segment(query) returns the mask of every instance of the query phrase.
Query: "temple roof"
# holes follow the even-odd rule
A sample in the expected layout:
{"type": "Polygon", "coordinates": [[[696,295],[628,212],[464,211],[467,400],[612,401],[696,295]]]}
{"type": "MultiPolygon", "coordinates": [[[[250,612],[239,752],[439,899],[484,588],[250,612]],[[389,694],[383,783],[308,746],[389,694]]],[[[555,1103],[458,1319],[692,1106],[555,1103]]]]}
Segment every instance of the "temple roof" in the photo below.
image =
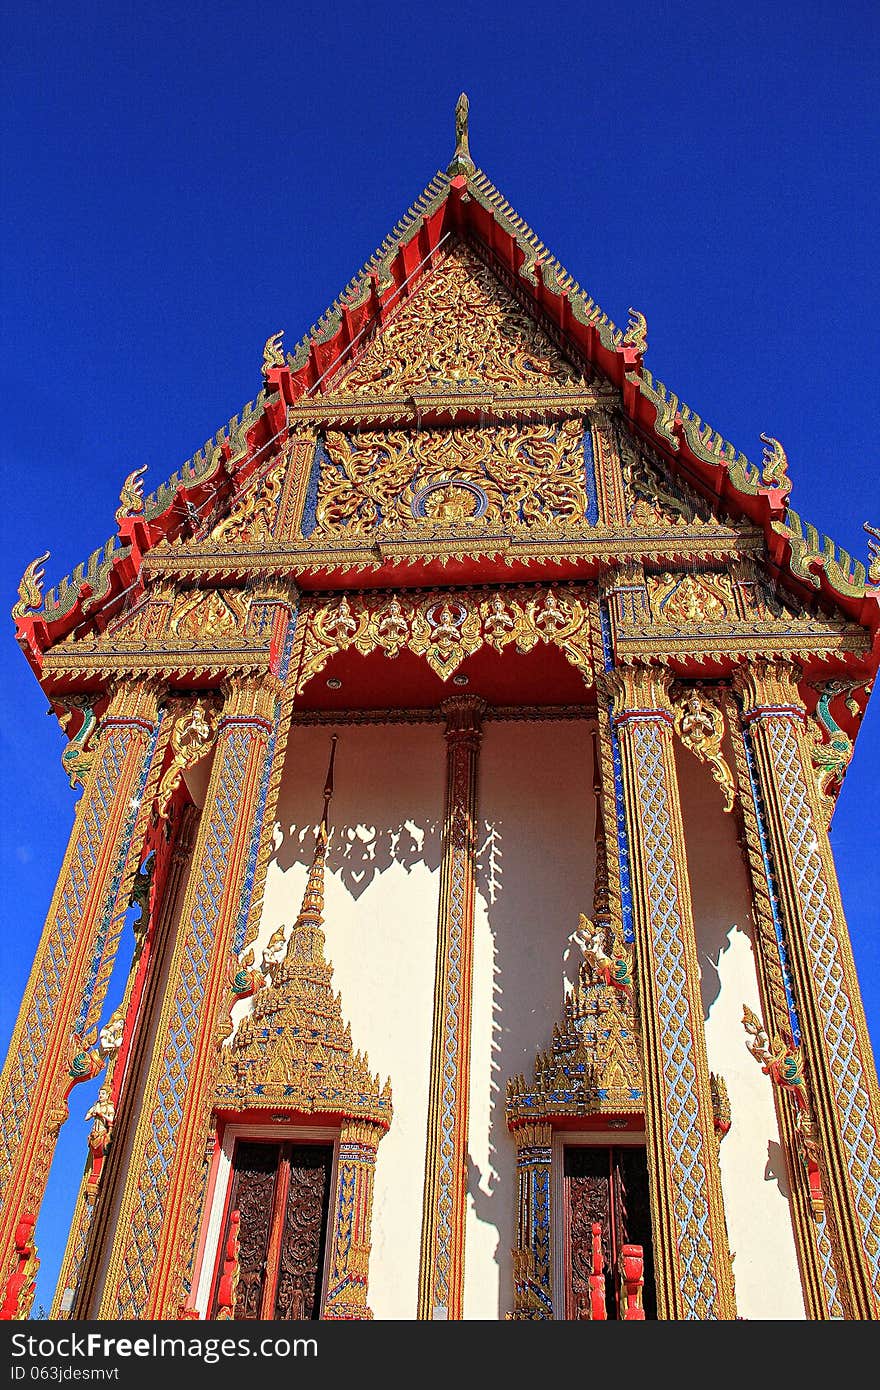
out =
{"type": "Polygon", "coordinates": [[[644,317],[632,309],[626,329],[616,326],[514,211],[469,153],[466,98],[457,108],[455,155],[445,172],[437,172],[393,230],[318,321],[290,352],[283,351],[281,333],[271,334],[264,351],[263,390],[157,490],[143,498],[138,469],[129,475],[123,487],[115,536],[44,596],[41,582],[47,554],[27,568],[13,612],[18,640],[39,679],[43,653],[76,629],[102,631],[138,577],[143,557],[153,548],[186,534],[187,516],[233,504],[248,481],[277,448],[292,408],[331,396],[337,384],[432,271],[453,239],[471,246],[520,303],[530,311],[584,375],[607,384],[631,429],[657,449],[680,479],[730,516],[744,519],[763,531],[769,565],[778,579],[802,599],[814,597],[870,630],[872,645],[868,665],[873,674],[880,661],[880,564],[867,568],[805,521],[790,504],[791,481],[784,449],[765,435],[762,463],[753,462],[653,375],[643,363],[648,341],[644,317]]]}

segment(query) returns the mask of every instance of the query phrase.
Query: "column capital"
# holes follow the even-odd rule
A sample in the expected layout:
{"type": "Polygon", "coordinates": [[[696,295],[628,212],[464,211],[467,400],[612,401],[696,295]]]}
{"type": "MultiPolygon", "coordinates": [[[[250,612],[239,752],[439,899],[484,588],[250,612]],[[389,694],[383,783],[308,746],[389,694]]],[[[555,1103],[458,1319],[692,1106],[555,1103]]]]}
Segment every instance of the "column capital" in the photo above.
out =
{"type": "Polygon", "coordinates": [[[605,571],[600,578],[600,587],[603,596],[608,596],[623,587],[645,587],[645,574],[643,562],[636,560],[627,559],[621,563],[605,571]]]}
{"type": "Polygon", "coordinates": [[[133,723],[154,726],[159,716],[159,708],[165,693],[165,683],[153,675],[126,678],[112,684],[110,688],[110,699],[100,725],[133,723]]]}
{"type": "Polygon", "coordinates": [[[513,1138],[518,1154],[522,1149],[533,1148],[550,1148],[552,1144],[552,1126],[548,1123],[524,1124],[513,1129],[513,1138]]]}
{"type": "Polygon", "coordinates": [[[293,579],[279,576],[271,576],[258,580],[251,598],[257,602],[266,602],[277,601],[286,603],[291,609],[295,608],[300,595],[300,590],[293,579]]]}
{"type": "Polygon", "coordinates": [[[645,718],[673,725],[673,707],[670,692],[673,681],[671,673],[660,667],[634,666],[617,667],[612,671],[597,673],[596,683],[599,693],[610,703],[612,720],[617,725],[631,719],[645,718]]]}
{"type": "Polygon", "coordinates": [[[224,682],[221,688],[223,699],[223,709],[217,725],[221,730],[231,722],[245,722],[259,724],[270,728],[275,715],[277,703],[283,689],[283,683],[280,678],[272,673],[256,675],[234,676],[224,682]]]}
{"type": "Polygon", "coordinates": [[[743,704],[743,713],[747,720],[766,713],[793,715],[803,718],[806,707],[797,687],[803,673],[795,662],[779,661],[756,661],[740,667],[734,673],[732,683],[743,704]]]}
{"type": "Polygon", "coordinates": [[[341,1121],[339,1143],[356,1145],[364,1149],[375,1150],[387,1131],[385,1127],[375,1122],[358,1118],[348,1118],[341,1121]]]}
{"type": "Polygon", "coordinates": [[[482,720],[487,704],[481,697],[473,695],[456,695],[444,700],[440,707],[446,720],[445,735],[448,741],[458,741],[480,737],[482,730],[482,720]]]}

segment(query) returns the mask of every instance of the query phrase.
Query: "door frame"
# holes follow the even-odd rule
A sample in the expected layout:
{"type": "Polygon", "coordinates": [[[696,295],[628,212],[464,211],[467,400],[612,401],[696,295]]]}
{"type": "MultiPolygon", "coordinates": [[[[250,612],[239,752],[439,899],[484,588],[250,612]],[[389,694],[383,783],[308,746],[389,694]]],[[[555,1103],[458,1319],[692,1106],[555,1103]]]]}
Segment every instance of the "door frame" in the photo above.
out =
{"type": "Polygon", "coordinates": [[[552,1143],[552,1256],[552,1295],[554,1320],[566,1321],[565,1276],[565,1237],[566,1221],[564,1165],[564,1148],[569,1147],[616,1148],[645,1148],[645,1131],[603,1128],[580,1130],[554,1127],[552,1143]]]}
{"type": "Polygon", "coordinates": [[[209,1316],[212,1294],[218,1274],[221,1254],[220,1243],[227,1217],[233,1177],[232,1155],[237,1141],[332,1145],[332,1160],[329,1186],[328,1229],[321,1280],[320,1306],[322,1311],[326,1295],[332,1242],[332,1219],[338,1176],[339,1127],[278,1123],[247,1124],[230,1122],[223,1127],[207,1219],[203,1221],[204,1237],[200,1264],[194,1283],[197,1289],[195,1305],[201,1320],[209,1316]]]}

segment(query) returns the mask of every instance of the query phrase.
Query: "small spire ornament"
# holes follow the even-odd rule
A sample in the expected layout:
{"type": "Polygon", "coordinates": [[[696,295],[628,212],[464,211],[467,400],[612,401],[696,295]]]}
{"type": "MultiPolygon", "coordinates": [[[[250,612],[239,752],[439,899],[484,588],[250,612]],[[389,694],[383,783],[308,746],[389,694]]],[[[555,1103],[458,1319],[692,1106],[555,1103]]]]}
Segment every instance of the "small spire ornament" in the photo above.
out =
{"type": "Polygon", "coordinates": [[[461,174],[468,175],[475,171],[475,166],[469,151],[469,131],[468,127],[469,103],[467,95],[463,92],[459,96],[455,109],[455,122],[456,144],[453,158],[447,170],[448,175],[453,176],[461,174]]]}

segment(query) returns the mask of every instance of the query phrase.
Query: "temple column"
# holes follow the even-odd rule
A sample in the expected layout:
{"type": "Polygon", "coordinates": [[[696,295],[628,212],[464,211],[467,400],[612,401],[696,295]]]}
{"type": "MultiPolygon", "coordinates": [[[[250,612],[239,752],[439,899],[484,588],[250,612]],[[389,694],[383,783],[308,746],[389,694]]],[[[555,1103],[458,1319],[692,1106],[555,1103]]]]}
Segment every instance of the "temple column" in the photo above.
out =
{"type": "Polygon", "coordinates": [[[362,1120],[344,1121],[340,1131],[337,1164],[338,1174],[333,1228],[330,1235],[332,1261],[322,1316],[325,1320],[371,1320],[373,1315],[367,1303],[374,1179],[378,1145],[386,1131],[382,1126],[362,1120]]]}
{"type": "Polygon", "coordinates": [[[241,949],[249,920],[258,855],[267,807],[267,788],[272,778],[282,682],[272,674],[239,679],[224,686],[210,778],[196,839],[170,967],[169,980],[149,1066],[140,1081],[142,1096],[140,1118],[131,1141],[126,1168],[140,1177],[123,1194],[99,1310],[91,1316],[115,1318],[173,1318],[183,1300],[204,1178],[204,1154],[209,1131],[220,1039],[228,1030],[228,972],[231,953],[241,949]]]}
{"type": "Polygon", "coordinates": [[[784,663],[756,663],[737,674],[736,685],[741,703],[742,728],[776,891],[794,1014],[791,1040],[803,1046],[805,1079],[809,1096],[826,1215],[844,1316],[854,1319],[877,1319],[880,1309],[880,1096],[834,864],[812,768],[805,709],[797,688],[798,668],[784,663]]]}
{"type": "Polygon", "coordinates": [[[461,696],[448,699],[441,705],[446,719],[447,767],[429,1093],[429,1104],[418,1303],[419,1319],[461,1319],[463,1308],[470,1055],[475,877],[477,774],[484,702],[476,696],[461,696]]]}
{"type": "Polygon", "coordinates": [[[552,1127],[548,1123],[521,1125],[513,1131],[517,1154],[518,1196],[518,1221],[517,1248],[513,1251],[514,1307],[510,1320],[544,1320],[553,1318],[552,1289],[552,1127]]]}
{"type": "MultiPolygon", "coordinates": [[[[791,983],[776,884],[769,857],[765,819],[754,776],[754,758],[741,728],[740,705],[729,690],[725,702],[739,793],[737,802],[741,815],[741,846],[751,885],[754,954],[763,1018],[770,1036],[797,1035],[791,998],[791,983]]],[[[843,1308],[825,1215],[817,1213],[799,1150],[795,1108],[780,1086],[772,1086],[774,1103],[789,1179],[791,1218],[807,1318],[814,1320],[843,1317],[843,1308]]]]}
{"type": "Polygon", "coordinates": [[[145,933],[136,944],[132,965],[121,1007],[125,1021],[125,1041],[113,1060],[114,1141],[109,1146],[96,1187],[87,1166],[80,1187],[79,1197],[49,1317],[61,1320],[78,1316],[78,1308],[87,1308],[119,1183],[125,1181],[126,1171],[120,1160],[121,1139],[128,1133],[140,1098],[137,1085],[124,1086],[126,1076],[141,1076],[149,1019],[154,1016],[156,996],[184,876],[189,863],[199,811],[189,802],[170,819],[170,836],[160,841],[156,856],[166,860],[151,876],[147,897],[143,904],[144,918],[134,929],[145,933]]]}
{"type": "Polygon", "coordinates": [[[654,1237],[658,1318],[672,1320],[729,1320],[736,1316],[732,1269],[725,1222],[712,1109],[690,891],[673,746],[673,722],[668,673],[651,668],[622,668],[596,677],[600,698],[608,702],[618,744],[625,835],[628,851],[636,991],[642,1049],[646,1131],[654,1237]]]}
{"type": "Polygon", "coordinates": [[[71,1068],[73,1056],[89,1045],[101,1008],[121,924],[130,896],[146,826],[151,787],[158,776],[165,748],[156,684],[144,678],[117,688],[92,742],[95,750],[22,1004],[0,1083],[3,1206],[0,1221],[0,1273],[3,1283],[15,1267],[15,1232],[24,1215],[37,1217],[59,1130],[67,1115],[66,1095],[75,1078],[71,1068]]]}

